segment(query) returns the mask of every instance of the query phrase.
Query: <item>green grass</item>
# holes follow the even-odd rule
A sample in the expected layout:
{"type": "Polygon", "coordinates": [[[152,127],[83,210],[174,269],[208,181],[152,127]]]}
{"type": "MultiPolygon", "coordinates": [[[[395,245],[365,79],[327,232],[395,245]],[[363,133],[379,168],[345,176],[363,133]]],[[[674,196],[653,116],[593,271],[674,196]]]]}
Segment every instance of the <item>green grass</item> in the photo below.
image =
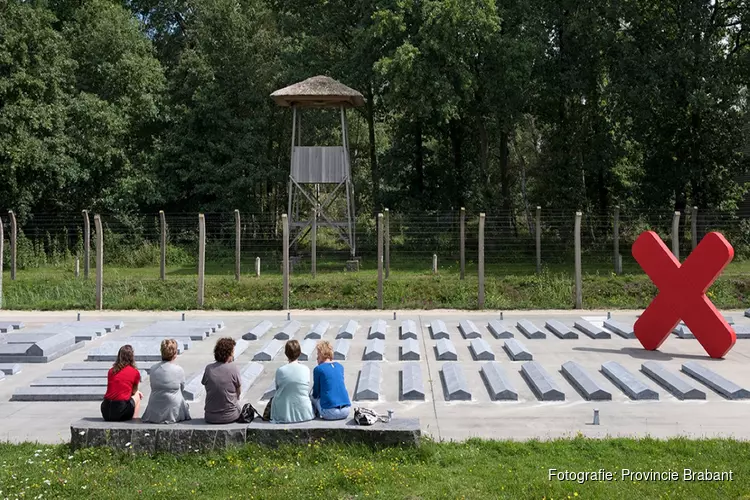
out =
{"type": "Polygon", "coordinates": [[[750,498],[750,443],[727,440],[698,440],[674,439],[666,441],[621,439],[593,440],[579,437],[546,442],[512,442],[472,440],[464,443],[426,443],[415,449],[392,448],[377,450],[362,447],[320,444],[274,449],[250,446],[213,454],[197,454],[179,458],[172,455],[136,456],[104,449],[88,449],[71,453],[67,445],[0,444],[0,497],[17,498],[222,498],[452,498],[562,499],[573,498],[603,498],[654,499],[659,498],[712,499],[750,498]],[[605,470],[612,472],[617,481],[605,482],[549,481],[549,468],[576,472],[605,470]],[[680,481],[641,481],[623,480],[621,469],[637,471],[679,471],[680,481]],[[682,480],[683,468],[723,472],[732,470],[732,481],[690,482],[682,480]]]}
{"type": "MultiPolygon", "coordinates": [[[[183,310],[196,308],[197,286],[196,270],[191,267],[168,267],[166,281],[159,280],[159,267],[135,268],[104,267],[104,309],[183,310]]],[[[536,274],[533,266],[490,264],[486,268],[485,309],[571,309],[574,303],[574,280],[569,266],[557,265],[545,266],[542,274],[536,274]]],[[[384,286],[384,308],[389,309],[411,308],[422,309],[443,308],[476,309],[478,281],[475,263],[467,263],[466,279],[460,281],[457,265],[450,262],[435,275],[412,262],[400,268],[393,268],[384,286]]],[[[356,273],[344,273],[342,262],[323,262],[317,277],[313,278],[304,266],[296,269],[291,278],[290,304],[292,308],[372,309],[376,307],[377,273],[373,262],[364,261],[362,270],[356,273]]],[[[25,310],[93,309],[95,302],[95,286],[93,276],[88,280],[74,278],[68,268],[46,267],[19,271],[16,281],[11,281],[6,270],[3,282],[3,308],[25,310]]],[[[207,263],[204,309],[225,310],[281,309],[282,304],[282,279],[278,270],[265,269],[260,278],[244,275],[240,282],[235,281],[232,263],[207,263]]],[[[615,276],[606,264],[589,263],[583,270],[583,299],[585,308],[645,308],[655,295],[656,289],[647,277],[631,265],[625,267],[625,275],[615,276]]],[[[750,262],[734,262],[708,292],[718,308],[747,308],[750,294],[750,262]]]]}

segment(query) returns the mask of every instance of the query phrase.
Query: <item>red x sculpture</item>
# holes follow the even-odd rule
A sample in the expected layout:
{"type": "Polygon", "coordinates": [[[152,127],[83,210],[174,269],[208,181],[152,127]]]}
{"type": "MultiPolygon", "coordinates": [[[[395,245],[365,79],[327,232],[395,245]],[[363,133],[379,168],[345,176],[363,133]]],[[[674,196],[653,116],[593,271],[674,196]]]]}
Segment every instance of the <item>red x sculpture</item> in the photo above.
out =
{"type": "Polygon", "coordinates": [[[682,265],[674,256],[655,232],[647,230],[638,237],[632,248],[634,257],[660,291],[634,325],[634,333],[646,350],[657,350],[682,318],[711,358],[722,358],[736,343],[736,334],[705,294],[707,290],[734,256],[733,248],[721,233],[713,232],[707,234],[682,265]]]}

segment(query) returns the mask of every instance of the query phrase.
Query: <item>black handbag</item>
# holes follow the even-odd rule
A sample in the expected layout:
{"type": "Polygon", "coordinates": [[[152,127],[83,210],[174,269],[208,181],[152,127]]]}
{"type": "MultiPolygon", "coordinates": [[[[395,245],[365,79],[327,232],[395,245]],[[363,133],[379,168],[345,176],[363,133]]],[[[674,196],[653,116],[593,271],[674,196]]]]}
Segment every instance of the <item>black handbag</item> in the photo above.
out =
{"type": "Polygon", "coordinates": [[[247,403],[242,407],[238,421],[244,423],[252,423],[256,415],[262,418],[260,414],[251,404],[247,403]]]}

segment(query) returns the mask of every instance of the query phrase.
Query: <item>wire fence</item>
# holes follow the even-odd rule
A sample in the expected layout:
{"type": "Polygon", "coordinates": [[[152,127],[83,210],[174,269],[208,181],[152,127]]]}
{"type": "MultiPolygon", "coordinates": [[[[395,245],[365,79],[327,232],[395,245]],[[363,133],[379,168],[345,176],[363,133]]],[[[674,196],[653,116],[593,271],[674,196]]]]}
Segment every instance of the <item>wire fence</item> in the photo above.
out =
{"type": "MultiPolygon", "coordinates": [[[[537,271],[537,251],[542,268],[573,271],[575,213],[545,209],[537,213],[487,213],[485,219],[485,262],[491,271],[506,274],[529,274],[537,271]]],[[[433,213],[390,213],[388,217],[390,270],[430,270],[436,254],[440,272],[458,271],[461,242],[460,236],[461,214],[456,211],[433,213]]],[[[615,214],[583,214],[581,229],[582,260],[584,272],[610,273],[615,270],[615,244],[617,240],[624,273],[641,273],[631,254],[631,246],[641,231],[650,230],[657,232],[669,248],[673,247],[674,212],[646,213],[622,212],[619,216],[617,238],[614,231],[615,214]]],[[[84,217],[76,213],[32,214],[17,223],[16,267],[19,271],[64,269],[72,272],[76,258],[82,263],[84,256],[84,217]]],[[[101,214],[106,267],[142,270],[144,275],[158,278],[161,250],[161,232],[160,213],[119,215],[101,214]]],[[[255,258],[260,257],[262,273],[280,273],[283,245],[280,213],[239,213],[240,258],[243,274],[255,274],[255,258]]],[[[722,232],[735,249],[735,261],[750,258],[750,212],[691,211],[679,215],[677,237],[682,261],[702,237],[710,231],[722,232]]],[[[171,274],[195,274],[197,270],[198,243],[198,214],[166,213],[166,264],[171,274]]],[[[207,274],[234,274],[237,237],[237,213],[205,213],[207,274]]],[[[320,220],[317,231],[317,272],[341,271],[352,257],[350,249],[333,229],[320,220]]],[[[361,214],[355,222],[356,256],[363,269],[375,269],[377,265],[377,226],[375,217],[361,214]]],[[[467,271],[476,270],[479,213],[466,213],[464,246],[467,271]]],[[[290,249],[294,272],[308,272],[311,265],[312,241],[309,232],[290,249]]],[[[4,266],[7,271],[11,264],[11,225],[9,215],[2,218],[5,236],[4,266]]],[[[91,248],[90,257],[93,266],[95,240],[94,217],[90,215],[91,248]]],[[[293,228],[290,242],[296,234],[293,228]]]]}

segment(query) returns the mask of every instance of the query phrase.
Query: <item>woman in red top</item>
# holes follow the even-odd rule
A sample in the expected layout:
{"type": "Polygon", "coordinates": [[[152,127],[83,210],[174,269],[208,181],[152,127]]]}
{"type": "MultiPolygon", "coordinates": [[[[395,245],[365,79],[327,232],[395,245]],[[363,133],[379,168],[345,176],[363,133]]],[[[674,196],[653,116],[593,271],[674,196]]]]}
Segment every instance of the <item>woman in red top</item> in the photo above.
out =
{"type": "Polygon", "coordinates": [[[141,380],[140,373],[136,366],[134,358],[134,351],[131,345],[124,345],[119,350],[116,362],[108,373],[107,389],[101,407],[101,412],[105,421],[124,421],[129,420],[139,413],[140,402],[144,395],[137,389],[141,380]]]}

